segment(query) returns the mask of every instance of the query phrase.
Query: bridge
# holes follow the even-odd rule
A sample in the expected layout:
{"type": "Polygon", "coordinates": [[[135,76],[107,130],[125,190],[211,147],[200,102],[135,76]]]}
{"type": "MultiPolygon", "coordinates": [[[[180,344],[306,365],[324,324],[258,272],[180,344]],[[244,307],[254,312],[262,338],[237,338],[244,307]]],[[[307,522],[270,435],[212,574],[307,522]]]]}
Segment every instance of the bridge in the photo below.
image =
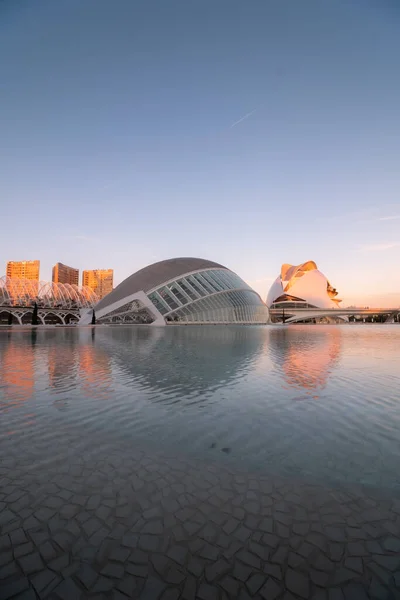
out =
{"type": "MultiPolygon", "coordinates": [[[[54,308],[38,307],[37,317],[39,325],[64,325],[76,323],[79,321],[80,315],[80,309],[66,309],[54,308]]],[[[12,307],[0,305],[0,325],[26,325],[32,323],[33,307],[23,306],[14,306],[12,307]]]]}
{"type": "Polygon", "coordinates": [[[277,322],[293,323],[307,320],[311,320],[325,318],[339,318],[345,321],[349,321],[352,317],[356,320],[382,318],[384,322],[388,323],[393,322],[400,322],[400,307],[394,308],[337,308],[326,309],[322,308],[285,308],[279,307],[269,309],[271,320],[277,322]]]}
{"type": "Polygon", "coordinates": [[[0,325],[18,325],[31,324],[35,304],[37,308],[37,321],[43,325],[53,325],[58,324],[63,325],[78,322],[82,309],[90,309],[98,302],[99,298],[90,288],[71,284],[66,284],[2,277],[0,281],[0,325]]]}

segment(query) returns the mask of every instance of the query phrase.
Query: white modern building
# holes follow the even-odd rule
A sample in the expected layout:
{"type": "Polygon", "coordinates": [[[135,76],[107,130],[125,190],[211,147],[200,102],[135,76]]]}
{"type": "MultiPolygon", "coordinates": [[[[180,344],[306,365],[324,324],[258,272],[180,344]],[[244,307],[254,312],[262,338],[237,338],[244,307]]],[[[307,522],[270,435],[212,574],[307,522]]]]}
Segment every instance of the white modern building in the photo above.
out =
{"type": "MultiPolygon", "coordinates": [[[[157,325],[164,325],[174,323],[232,323],[265,324],[269,319],[268,308],[257,293],[236,274],[220,264],[199,258],[176,258],[155,263],[146,267],[131,275],[121,283],[110,293],[98,302],[94,308],[96,324],[146,323],[157,325]]],[[[93,311],[89,309],[83,312],[80,321],[82,325],[90,324],[93,316],[93,311]]]]}
{"type": "Polygon", "coordinates": [[[337,298],[338,293],[325,276],[318,268],[314,261],[309,261],[297,266],[288,264],[283,264],[279,275],[272,285],[267,297],[266,303],[269,308],[274,309],[299,309],[312,308],[331,309],[338,308],[341,300],[337,298]]]}

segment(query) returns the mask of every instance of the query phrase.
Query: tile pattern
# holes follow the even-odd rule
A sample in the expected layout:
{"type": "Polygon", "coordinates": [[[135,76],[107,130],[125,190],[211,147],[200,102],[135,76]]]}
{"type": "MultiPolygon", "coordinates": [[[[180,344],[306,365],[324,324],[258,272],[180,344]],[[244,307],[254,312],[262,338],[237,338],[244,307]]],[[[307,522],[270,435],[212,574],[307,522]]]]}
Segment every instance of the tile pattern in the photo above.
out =
{"type": "Polygon", "coordinates": [[[160,600],[224,600],[228,598],[270,600],[357,600],[376,599],[395,600],[400,598],[400,499],[392,494],[390,498],[363,489],[328,489],[308,483],[252,473],[247,474],[222,466],[189,459],[160,456],[119,444],[109,448],[99,447],[80,454],[76,452],[62,459],[49,457],[40,461],[3,454],[0,459],[0,598],[25,600],[43,598],[66,600],[93,598],[160,600]]]}

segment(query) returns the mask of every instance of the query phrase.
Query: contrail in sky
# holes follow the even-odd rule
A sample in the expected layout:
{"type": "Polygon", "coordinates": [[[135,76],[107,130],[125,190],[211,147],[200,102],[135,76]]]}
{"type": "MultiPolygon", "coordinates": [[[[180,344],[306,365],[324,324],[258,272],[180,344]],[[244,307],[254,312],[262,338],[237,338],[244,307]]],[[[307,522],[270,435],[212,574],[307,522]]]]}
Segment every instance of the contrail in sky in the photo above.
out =
{"type": "Polygon", "coordinates": [[[232,128],[234,127],[251,116],[257,109],[253,109],[252,111],[246,114],[232,124],[231,123],[230,128],[232,128]]]}
{"type": "Polygon", "coordinates": [[[400,243],[396,242],[392,242],[394,243],[388,243],[376,244],[364,246],[360,249],[367,251],[383,251],[399,247],[400,243]]]}
{"type": "Polygon", "coordinates": [[[392,216],[382,217],[378,220],[383,221],[392,220],[396,220],[400,219],[400,215],[394,215],[392,216]]]}

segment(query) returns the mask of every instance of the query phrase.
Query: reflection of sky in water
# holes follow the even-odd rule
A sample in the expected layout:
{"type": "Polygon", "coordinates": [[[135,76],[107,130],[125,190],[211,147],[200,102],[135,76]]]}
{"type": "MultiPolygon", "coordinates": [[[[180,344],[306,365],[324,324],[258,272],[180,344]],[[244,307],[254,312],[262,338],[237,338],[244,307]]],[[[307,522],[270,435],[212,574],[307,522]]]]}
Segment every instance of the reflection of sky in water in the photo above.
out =
{"type": "Polygon", "coordinates": [[[119,439],[163,449],[203,455],[209,460],[221,460],[251,468],[290,473],[315,478],[358,481],[387,486],[398,484],[400,408],[399,350],[400,326],[181,327],[156,328],[126,327],[40,330],[36,333],[18,331],[0,332],[0,440],[11,435],[20,443],[39,448],[43,454],[61,452],[77,439],[88,443],[100,434],[103,444],[111,444],[119,439]]]}

